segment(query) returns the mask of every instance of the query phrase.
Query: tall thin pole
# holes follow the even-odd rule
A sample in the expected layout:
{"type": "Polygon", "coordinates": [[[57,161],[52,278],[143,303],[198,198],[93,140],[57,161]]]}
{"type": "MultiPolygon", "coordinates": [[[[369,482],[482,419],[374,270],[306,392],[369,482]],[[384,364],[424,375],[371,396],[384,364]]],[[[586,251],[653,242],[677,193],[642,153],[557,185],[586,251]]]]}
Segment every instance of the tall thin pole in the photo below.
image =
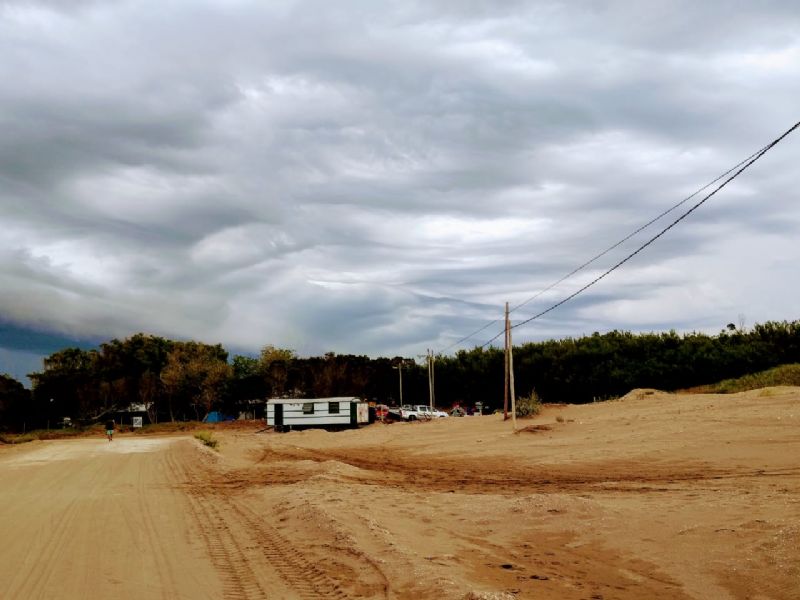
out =
{"type": "Polygon", "coordinates": [[[401,407],[403,404],[403,396],[402,375],[402,364],[403,364],[402,360],[401,360],[398,366],[399,376],[399,387],[400,401],[401,407]]]}
{"type": "Polygon", "coordinates": [[[436,400],[435,395],[435,357],[434,352],[435,351],[431,350],[431,389],[432,403],[431,408],[435,405],[436,400]]]}
{"type": "Polygon", "coordinates": [[[428,349],[428,353],[427,357],[428,363],[429,394],[430,407],[432,411],[434,407],[434,393],[433,366],[434,362],[432,350],[428,349]]]}
{"type": "Polygon", "coordinates": [[[510,328],[510,321],[507,326],[508,336],[508,350],[509,364],[510,386],[511,409],[513,428],[516,432],[517,427],[516,422],[515,393],[513,360],[513,347],[511,326],[510,328]]]}
{"type": "Polygon", "coordinates": [[[504,386],[504,420],[508,419],[509,382],[509,303],[506,301],[505,306],[504,356],[504,371],[505,375],[504,386]]]}

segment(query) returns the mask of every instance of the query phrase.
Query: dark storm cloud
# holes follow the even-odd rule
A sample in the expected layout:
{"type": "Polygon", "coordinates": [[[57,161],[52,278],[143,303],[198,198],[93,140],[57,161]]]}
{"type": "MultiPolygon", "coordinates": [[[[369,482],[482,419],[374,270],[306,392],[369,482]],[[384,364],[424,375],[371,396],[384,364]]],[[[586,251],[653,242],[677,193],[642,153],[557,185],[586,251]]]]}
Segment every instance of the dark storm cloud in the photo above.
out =
{"type": "Polygon", "coordinates": [[[43,367],[43,359],[50,354],[68,347],[75,347],[83,349],[89,349],[97,347],[104,340],[80,338],[50,333],[46,331],[41,331],[31,327],[19,327],[12,323],[0,321],[0,374],[9,373],[28,387],[31,381],[27,378],[28,374],[41,371],[43,367]]]}
{"type": "MultiPolygon", "coordinates": [[[[37,326],[61,335],[112,337],[143,331],[215,341],[251,351],[268,342],[301,350],[419,355],[421,347],[446,346],[500,314],[504,300],[520,303],[743,159],[797,119],[795,99],[800,91],[800,19],[794,3],[586,2],[285,3],[65,3],[53,1],[0,3],[0,104],[0,204],[4,234],[0,241],[0,316],[17,327],[37,326]]],[[[519,332],[534,339],[617,328],[717,328],[742,311],[755,319],[794,317],[785,257],[796,257],[798,143],[790,139],[661,240],[589,292],[519,332]],[[757,291],[771,274],[783,287],[767,301],[757,291]]],[[[677,216],[677,212],[517,312],[517,319],[528,317],[592,280],[677,216]]]]}
{"type": "Polygon", "coordinates": [[[98,339],[94,340],[55,335],[50,333],[30,328],[22,328],[11,323],[0,322],[0,347],[10,350],[19,350],[28,352],[32,354],[49,354],[68,346],[72,347],[89,348],[94,347],[102,341],[98,339]]]}

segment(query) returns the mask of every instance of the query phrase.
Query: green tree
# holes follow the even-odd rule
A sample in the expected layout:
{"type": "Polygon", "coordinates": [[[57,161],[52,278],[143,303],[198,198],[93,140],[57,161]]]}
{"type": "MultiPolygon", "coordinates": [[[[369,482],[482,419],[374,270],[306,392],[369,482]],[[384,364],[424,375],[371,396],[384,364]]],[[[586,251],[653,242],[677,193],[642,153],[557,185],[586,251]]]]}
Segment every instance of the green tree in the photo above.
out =
{"type": "Polygon", "coordinates": [[[209,345],[193,342],[176,342],[167,357],[167,363],[161,373],[160,379],[164,385],[168,400],[169,419],[174,421],[176,413],[186,415],[189,411],[193,412],[196,419],[200,421],[200,411],[207,412],[222,400],[226,385],[233,371],[227,361],[227,352],[219,345],[209,345]]]}
{"type": "Polygon", "coordinates": [[[160,337],[139,333],[123,340],[114,339],[100,346],[96,378],[100,380],[100,396],[106,405],[113,407],[125,407],[135,402],[143,403],[147,406],[151,421],[156,421],[157,403],[163,391],[161,386],[159,376],[167,361],[167,357],[175,342],[160,337]]]}
{"type": "Polygon", "coordinates": [[[31,406],[31,393],[18,381],[7,374],[0,374],[0,430],[7,429],[18,429],[23,426],[30,412],[31,406]]]}
{"type": "Polygon", "coordinates": [[[96,379],[98,353],[92,349],[88,351],[77,348],[66,348],[51,355],[43,360],[43,372],[28,374],[33,384],[34,404],[39,418],[38,425],[41,426],[64,416],[68,416],[81,420],[90,420],[102,411],[96,379]]]}
{"type": "Polygon", "coordinates": [[[259,359],[259,369],[266,382],[269,387],[270,393],[275,397],[284,395],[286,393],[290,370],[293,362],[296,358],[295,350],[278,348],[272,345],[267,345],[262,348],[259,359]]]}

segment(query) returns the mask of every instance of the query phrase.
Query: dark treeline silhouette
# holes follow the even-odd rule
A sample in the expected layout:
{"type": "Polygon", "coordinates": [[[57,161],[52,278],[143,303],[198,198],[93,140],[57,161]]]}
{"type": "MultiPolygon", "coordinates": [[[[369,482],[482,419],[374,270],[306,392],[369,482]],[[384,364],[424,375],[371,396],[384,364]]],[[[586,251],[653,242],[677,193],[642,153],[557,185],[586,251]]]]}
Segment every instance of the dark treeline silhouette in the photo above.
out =
{"type": "MultiPolygon", "coordinates": [[[[399,403],[399,368],[402,362],[403,396],[404,403],[428,403],[427,368],[406,357],[377,358],[329,353],[321,357],[299,358],[290,350],[267,345],[258,357],[234,356],[231,360],[223,346],[171,340],[142,333],[123,340],[112,340],[95,350],[67,348],[45,358],[42,372],[30,374],[34,389],[28,390],[10,376],[0,376],[0,429],[43,428],[69,416],[74,423],[91,423],[134,405],[145,409],[149,422],[199,419],[212,409],[236,416],[241,411],[258,409],[259,401],[272,396],[307,397],[358,396],[388,404],[399,403]]],[[[732,324],[717,335],[664,333],[635,334],[615,331],[609,333],[520,345],[514,351],[517,395],[527,395],[534,389],[545,402],[583,403],[621,395],[636,387],[648,387],[671,390],[696,386],[744,375],[786,363],[800,362],[800,321],[763,323],[743,332],[732,324]]],[[[469,406],[479,401],[492,408],[502,407],[503,350],[477,348],[436,358],[436,405],[447,408],[455,403],[469,406]]]]}

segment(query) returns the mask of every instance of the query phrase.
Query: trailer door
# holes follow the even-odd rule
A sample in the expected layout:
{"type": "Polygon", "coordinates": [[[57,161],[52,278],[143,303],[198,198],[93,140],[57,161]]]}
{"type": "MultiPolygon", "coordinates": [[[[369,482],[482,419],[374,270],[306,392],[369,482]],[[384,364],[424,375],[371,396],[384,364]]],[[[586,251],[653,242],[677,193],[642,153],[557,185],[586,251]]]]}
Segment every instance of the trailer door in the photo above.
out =
{"type": "Polygon", "coordinates": [[[283,426],[283,403],[276,403],[274,406],[274,426],[279,427],[283,426]]]}

